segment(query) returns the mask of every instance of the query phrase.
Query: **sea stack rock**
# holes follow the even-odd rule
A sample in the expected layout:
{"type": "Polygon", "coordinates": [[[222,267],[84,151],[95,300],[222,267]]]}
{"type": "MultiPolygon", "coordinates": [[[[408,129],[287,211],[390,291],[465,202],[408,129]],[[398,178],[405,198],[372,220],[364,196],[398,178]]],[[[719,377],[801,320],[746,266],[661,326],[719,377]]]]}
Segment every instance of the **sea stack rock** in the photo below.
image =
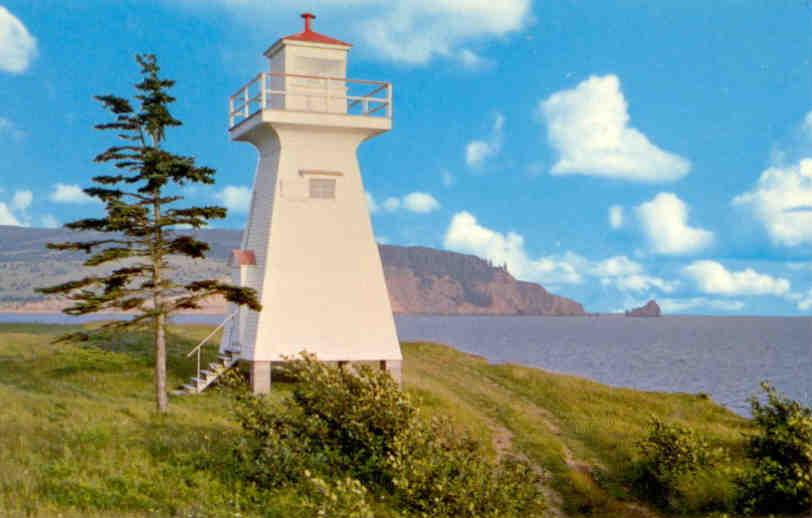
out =
{"type": "Polygon", "coordinates": [[[630,310],[625,311],[625,315],[631,317],[658,317],[662,316],[662,312],[660,307],[655,300],[649,300],[644,306],[630,310]]]}

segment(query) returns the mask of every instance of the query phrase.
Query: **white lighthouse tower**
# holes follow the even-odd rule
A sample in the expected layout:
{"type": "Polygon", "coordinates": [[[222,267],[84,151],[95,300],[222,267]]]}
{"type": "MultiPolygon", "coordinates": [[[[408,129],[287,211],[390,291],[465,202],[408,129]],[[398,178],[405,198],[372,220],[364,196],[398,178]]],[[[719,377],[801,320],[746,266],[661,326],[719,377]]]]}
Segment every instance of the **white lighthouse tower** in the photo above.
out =
{"type": "Polygon", "coordinates": [[[359,144],[392,128],[392,89],[389,83],[346,79],[347,58],[351,45],[312,31],[313,14],[305,13],[303,32],[279,39],[265,52],[270,70],[259,74],[230,98],[230,138],[252,144],[259,154],[248,221],[240,250],[234,251],[230,262],[235,283],[256,289],[263,311],[232,308],[222,336],[221,350],[249,363],[252,387],[257,394],[270,390],[272,365],[307,351],[324,362],[376,362],[400,381],[402,358],[384,278],[379,251],[375,242],[356,153],[359,144]]]}

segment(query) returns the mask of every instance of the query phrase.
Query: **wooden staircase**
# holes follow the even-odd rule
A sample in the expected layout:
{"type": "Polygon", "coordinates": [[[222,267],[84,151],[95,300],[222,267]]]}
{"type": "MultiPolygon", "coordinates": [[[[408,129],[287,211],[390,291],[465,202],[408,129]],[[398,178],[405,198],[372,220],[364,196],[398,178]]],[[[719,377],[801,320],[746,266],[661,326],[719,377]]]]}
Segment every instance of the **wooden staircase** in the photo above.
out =
{"type": "MultiPolygon", "coordinates": [[[[196,366],[196,371],[197,375],[190,378],[190,382],[172,392],[173,395],[183,395],[200,394],[216,381],[224,374],[236,366],[240,359],[240,350],[227,349],[221,352],[216,361],[209,364],[208,369],[201,369],[201,349],[221,329],[239,313],[236,311],[230,315],[193,349],[186,355],[189,357],[196,354],[197,361],[196,366]]],[[[235,328],[233,324],[228,331],[232,336],[235,328]]],[[[234,342],[230,340],[226,343],[230,344],[234,342]]]]}
{"type": "Polygon", "coordinates": [[[200,370],[197,376],[192,376],[189,382],[173,393],[176,395],[185,395],[200,394],[216,381],[224,374],[236,366],[240,358],[240,351],[226,351],[222,354],[220,354],[215,362],[210,363],[207,369],[200,370]]]}

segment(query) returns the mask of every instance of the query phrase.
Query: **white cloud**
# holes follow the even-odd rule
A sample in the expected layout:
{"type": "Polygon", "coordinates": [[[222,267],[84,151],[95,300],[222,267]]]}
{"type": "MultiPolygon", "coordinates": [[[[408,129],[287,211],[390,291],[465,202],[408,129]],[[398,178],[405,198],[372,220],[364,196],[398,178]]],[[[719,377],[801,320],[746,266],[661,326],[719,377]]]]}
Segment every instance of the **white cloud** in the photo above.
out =
{"type": "Polygon", "coordinates": [[[676,282],[671,282],[661,278],[642,274],[634,274],[611,279],[601,279],[602,284],[607,285],[612,285],[621,291],[630,292],[648,292],[655,289],[665,293],[670,293],[674,291],[680,283],[676,282]]]}
{"type": "Polygon", "coordinates": [[[11,207],[15,210],[19,210],[23,211],[29,208],[33,200],[33,195],[32,191],[28,190],[21,190],[15,192],[11,202],[11,207]]]}
{"type": "Polygon", "coordinates": [[[670,298],[657,299],[659,304],[664,313],[685,313],[683,312],[699,309],[706,309],[730,312],[739,311],[746,306],[743,301],[711,299],[702,297],[694,297],[692,298],[684,298],[680,299],[670,298]]]}
{"type": "Polygon", "coordinates": [[[248,212],[250,208],[251,198],[251,188],[246,186],[236,186],[228,185],[215,195],[219,202],[223,204],[228,210],[237,213],[244,214],[248,212]]]}
{"type": "Polygon", "coordinates": [[[480,70],[489,66],[492,63],[469,49],[462,49],[458,54],[459,60],[463,67],[470,70],[480,70]]]}
{"type": "Polygon", "coordinates": [[[466,163],[472,167],[477,167],[481,166],[485,159],[495,154],[495,149],[491,146],[489,142],[481,140],[473,140],[468,143],[466,147],[465,154],[466,163]]]}
{"type": "Polygon", "coordinates": [[[53,190],[50,196],[50,200],[57,203],[74,204],[82,204],[97,203],[98,200],[87,195],[80,186],[73,184],[70,185],[66,184],[58,183],[53,186],[53,190]]]}
{"type": "MultiPolygon", "coordinates": [[[[27,213],[33,201],[33,193],[29,190],[16,190],[14,194],[9,202],[0,202],[0,225],[21,226],[29,226],[30,222],[30,218],[27,213]]],[[[0,188],[0,193],[4,192],[4,189],[0,188]]]]}
{"type": "Polygon", "coordinates": [[[806,158],[794,165],[783,167],[776,166],[769,168],[762,173],[753,190],[734,197],[732,204],[750,209],[756,219],[762,223],[773,243],[786,246],[795,246],[812,244],[812,159],[806,158]]]}
{"type": "Polygon", "coordinates": [[[57,218],[50,214],[46,214],[40,218],[40,226],[43,228],[59,228],[61,225],[57,218]]]}
{"type": "MultiPolygon", "coordinates": [[[[558,284],[579,284],[583,282],[583,275],[578,271],[576,263],[581,258],[575,254],[568,253],[561,256],[546,256],[530,262],[526,267],[529,271],[523,278],[543,283],[558,284]]],[[[518,278],[522,271],[516,274],[518,278]]],[[[514,268],[509,271],[515,272],[514,268]]]]}
{"type": "Polygon", "coordinates": [[[454,215],[444,237],[444,248],[460,252],[473,254],[490,260],[496,264],[507,264],[510,272],[520,279],[556,285],[561,284],[581,284],[586,277],[600,279],[604,285],[611,285],[622,291],[640,292],[655,289],[666,292],[672,291],[677,284],[659,278],[646,275],[641,265],[625,256],[616,256],[600,261],[592,261],[572,252],[556,255],[543,256],[537,259],[530,258],[526,250],[523,236],[514,232],[504,234],[481,225],[470,212],[461,212],[454,215]]]}
{"type": "MultiPolygon", "coordinates": [[[[429,213],[439,209],[441,205],[439,201],[430,194],[422,192],[413,192],[401,197],[388,197],[379,205],[372,200],[376,211],[380,208],[387,212],[394,212],[400,210],[406,210],[414,213],[423,214],[429,213]]],[[[369,194],[368,203],[371,198],[369,194]]]]}
{"type": "Polygon", "coordinates": [[[544,279],[548,282],[578,283],[582,280],[572,266],[562,261],[549,258],[543,258],[535,262],[529,259],[524,248],[524,238],[519,234],[512,232],[504,234],[480,225],[474,216],[468,212],[459,212],[453,216],[444,238],[444,246],[448,249],[476,255],[490,260],[497,264],[507,264],[510,271],[519,278],[529,280],[539,280],[544,279]]]}
{"type": "Polygon", "coordinates": [[[697,288],[704,293],[729,296],[738,295],[770,295],[783,296],[789,294],[790,288],[790,282],[785,279],[759,273],[750,268],[740,271],[729,271],[721,264],[715,261],[707,260],[701,260],[692,263],[682,269],[682,274],[687,278],[693,281],[697,288]]]}
{"type": "Polygon", "coordinates": [[[17,226],[23,226],[21,222],[16,218],[12,211],[6,203],[0,202],[0,225],[17,226]]]}
{"type": "Polygon", "coordinates": [[[393,212],[399,209],[401,205],[401,200],[396,197],[388,197],[383,201],[382,207],[388,212],[393,212]]]}
{"type": "Polygon", "coordinates": [[[37,41],[29,32],[23,23],[4,7],[0,4],[0,70],[14,74],[19,74],[26,71],[37,52],[37,41]]]}
{"type": "Polygon", "coordinates": [[[625,256],[617,256],[595,263],[591,270],[594,275],[600,277],[613,277],[637,274],[641,273],[643,269],[642,265],[632,260],[625,256]]]}
{"type": "Polygon", "coordinates": [[[481,168],[488,161],[497,156],[501,152],[502,144],[502,136],[505,120],[503,114],[497,113],[494,118],[490,136],[486,139],[480,140],[473,140],[468,143],[465,150],[465,159],[468,166],[474,168],[481,168]]]}
{"type": "Polygon", "coordinates": [[[432,212],[440,208],[440,204],[434,197],[429,194],[421,192],[414,192],[407,195],[403,198],[403,208],[412,212],[423,214],[432,212]]]}
{"type": "Polygon", "coordinates": [[[380,208],[373,195],[369,192],[365,192],[366,199],[369,212],[374,214],[378,212],[380,208]]]}
{"type": "Polygon", "coordinates": [[[696,253],[710,246],[713,242],[713,233],[704,229],[688,226],[688,206],[673,193],[659,193],[655,198],[638,206],[635,210],[642,229],[651,249],[656,253],[666,255],[676,255],[696,253]]]}
{"type": "Polygon", "coordinates": [[[611,205],[608,210],[608,219],[610,227],[615,230],[619,229],[623,226],[624,220],[624,210],[622,206],[618,205],[611,205]]]}
{"type": "Polygon", "coordinates": [[[812,289],[810,289],[804,293],[794,294],[790,299],[796,302],[797,308],[801,311],[809,311],[812,307],[812,289]]]}
{"type": "Polygon", "coordinates": [[[613,286],[623,292],[647,292],[655,289],[669,294],[678,286],[678,282],[671,282],[664,279],[646,274],[642,265],[624,256],[615,256],[602,261],[592,263],[586,266],[591,276],[598,277],[604,286],[613,286]]]}
{"type": "Polygon", "coordinates": [[[626,101],[620,89],[620,82],[616,75],[592,76],[572,89],[559,91],[539,103],[540,113],[546,125],[550,144],[559,154],[559,159],[550,172],[558,175],[579,174],[642,182],[663,182],[674,181],[686,175],[692,166],[689,161],[675,154],[664,151],[656,146],[641,132],[634,127],[630,127],[626,101]]]}
{"type": "MultiPolygon", "coordinates": [[[[351,42],[384,60],[410,65],[425,65],[438,57],[460,61],[465,67],[465,61],[471,59],[471,44],[496,39],[501,39],[526,27],[532,22],[532,0],[501,0],[497,2],[481,0],[323,0],[317,3],[319,19],[314,29],[351,42]],[[321,28],[320,22],[343,29],[337,32],[321,28]]],[[[290,29],[282,29],[280,35],[292,32],[299,27],[294,13],[299,12],[303,3],[298,0],[208,0],[170,0],[177,4],[194,8],[209,4],[222,5],[251,24],[260,19],[265,25],[271,16],[275,25],[286,24],[290,29]]]]}
{"type": "Polygon", "coordinates": [[[531,9],[531,0],[503,0],[496,2],[477,0],[400,0],[396,2],[377,0],[359,2],[374,7],[373,12],[363,15],[358,23],[361,39],[380,56],[392,61],[415,65],[426,64],[436,57],[457,58],[465,64],[466,57],[464,44],[468,42],[501,37],[524,28],[530,19],[531,9]]]}
{"type": "Polygon", "coordinates": [[[8,136],[13,140],[17,142],[21,141],[25,137],[26,133],[20,129],[10,120],[4,117],[0,117],[0,136],[4,135],[8,136]]]}

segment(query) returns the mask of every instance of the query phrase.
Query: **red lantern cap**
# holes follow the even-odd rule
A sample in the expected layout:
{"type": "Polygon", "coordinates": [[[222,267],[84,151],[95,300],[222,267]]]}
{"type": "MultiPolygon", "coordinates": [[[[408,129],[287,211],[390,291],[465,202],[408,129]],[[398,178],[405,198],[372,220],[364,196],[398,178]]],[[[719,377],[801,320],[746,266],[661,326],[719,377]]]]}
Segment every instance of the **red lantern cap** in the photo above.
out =
{"type": "Polygon", "coordinates": [[[302,13],[301,16],[304,20],[304,31],[300,33],[287,36],[281,39],[286,40],[301,41],[351,47],[351,44],[338,40],[316,32],[312,30],[312,21],[317,17],[311,13],[302,13]]]}

